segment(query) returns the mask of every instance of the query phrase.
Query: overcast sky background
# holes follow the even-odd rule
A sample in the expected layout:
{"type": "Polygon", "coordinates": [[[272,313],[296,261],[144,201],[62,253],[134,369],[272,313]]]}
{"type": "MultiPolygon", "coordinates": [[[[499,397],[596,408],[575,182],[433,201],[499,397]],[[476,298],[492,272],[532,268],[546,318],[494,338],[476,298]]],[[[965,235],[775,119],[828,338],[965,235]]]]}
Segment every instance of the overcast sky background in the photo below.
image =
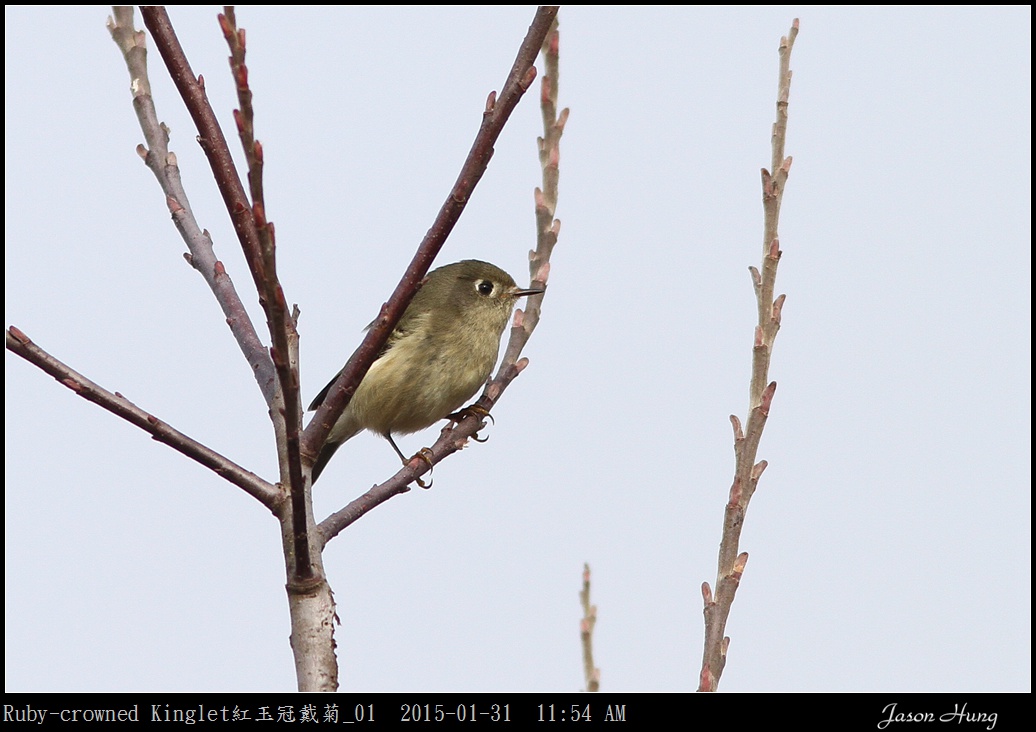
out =
{"type": "MultiPolygon", "coordinates": [[[[780,384],[758,456],[769,461],[741,538],[750,559],[731,616],[723,691],[1029,691],[1031,686],[1030,360],[1031,8],[599,8],[562,7],[561,102],[573,110],[562,144],[558,242],[541,324],[525,352],[532,362],[496,408],[488,439],[437,466],[431,491],[414,490],[373,511],[329,544],[324,561],[343,625],[336,631],[343,691],[574,691],[583,688],[578,627],[581,565],[591,563],[602,691],[690,691],[696,687],[703,633],[700,584],[714,581],[722,514],[734,467],[729,413],[745,417],[755,304],[747,266],[759,265],[762,234],[759,169],[769,164],[779,39],[799,16],[787,151],[794,159],[782,217],[778,291],[788,295],[770,375],[780,384]]],[[[278,524],[249,496],[8,353],[5,371],[5,688],[9,691],[258,691],[295,689],[278,524]]],[[[157,184],[133,150],[142,139],[131,105],[126,68],[104,25],[109,8],[5,8],[5,319],[65,363],[262,476],[277,477],[272,431],[258,390],[203,280],[187,265],[157,184]]],[[[434,218],[477,130],[487,92],[501,87],[534,8],[241,8],[259,137],[265,145],[268,213],[277,226],[279,269],[289,302],[299,303],[303,394],[307,403],[348,358],[434,218]]],[[[488,259],[527,283],[526,252],[534,243],[533,189],[539,182],[537,93],[527,94],[504,131],[486,175],[438,260],[488,259]]],[[[149,41],[152,85],[199,222],[207,228],[261,331],[265,329],[243,261],[188,119],[149,41]]],[[[234,98],[215,8],[172,8],[170,17],[230,136],[234,98]]],[[[340,450],[315,490],[319,520],[398,468],[389,445],[365,433],[340,450]]],[[[436,429],[401,440],[409,452],[435,441],[436,429]]]]}

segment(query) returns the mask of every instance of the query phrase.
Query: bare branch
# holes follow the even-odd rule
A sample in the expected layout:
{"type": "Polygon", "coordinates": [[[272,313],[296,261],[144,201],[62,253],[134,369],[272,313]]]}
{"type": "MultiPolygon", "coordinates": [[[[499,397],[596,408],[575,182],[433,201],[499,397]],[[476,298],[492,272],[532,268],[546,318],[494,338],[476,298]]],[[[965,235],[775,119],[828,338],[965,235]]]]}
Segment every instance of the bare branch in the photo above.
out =
{"type": "Polygon", "coordinates": [[[262,145],[255,140],[253,98],[248,79],[248,70],[245,64],[246,46],[246,30],[237,28],[235,10],[233,6],[226,6],[223,14],[218,15],[219,23],[231,52],[230,63],[233,78],[237,92],[240,108],[234,111],[235,120],[249,171],[248,175],[249,187],[253,203],[262,204],[264,201],[262,179],[263,162],[262,145]]]}
{"type": "MultiPolygon", "coordinates": [[[[442,430],[436,442],[413,458],[388,480],[374,487],[322,521],[318,527],[324,544],[372,509],[391,498],[410,490],[409,485],[431,470],[433,466],[452,454],[464,448],[484,425],[484,418],[478,410],[469,410],[459,423],[450,422],[442,430]]],[[[528,359],[523,359],[497,375],[475,405],[487,414],[504,389],[528,363],[528,359]]],[[[516,314],[516,320],[520,320],[520,310],[516,314]]]]}
{"type": "Polygon", "coordinates": [[[10,327],[6,333],[6,348],[40,368],[77,394],[151,434],[153,439],[166,444],[199,463],[246,491],[278,516],[286,497],[282,490],[177,430],[136,406],[120,394],[109,392],[69,367],[40,348],[16,327],[10,327]]]}
{"type": "MultiPolygon", "coordinates": [[[[531,287],[545,289],[550,270],[549,259],[559,236],[561,222],[554,218],[558,200],[560,142],[570,111],[567,107],[558,114],[560,36],[556,20],[552,29],[542,47],[545,69],[541,84],[540,101],[544,132],[542,137],[536,138],[542,173],[542,188],[537,188],[534,193],[537,240],[536,250],[529,252],[531,287]]],[[[504,363],[514,363],[539,320],[544,294],[529,296],[524,315],[524,339],[519,341],[513,332],[505,354],[504,363]]]]}
{"type": "Polygon", "coordinates": [[[495,142],[509,116],[535,77],[534,60],[557,13],[557,6],[545,6],[538,9],[499,96],[494,92],[489,95],[480,128],[454,185],[399,283],[368,331],[367,335],[348,361],[303,434],[302,451],[312,461],[323,445],[332,427],[343,412],[356,388],[382,348],[407,307],[429,268],[461,214],[475,187],[484,173],[492,156],[495,142]]]}
{"type": "Polygon", "coordinates": [[[698,691],[715,691],[724,668],[730,639],[724,635],[726,622],[748,558],[747,553],[740,552],[739,542],[748,506],[767,463],[756,460],[759,444],[776,389],[776,382],[766,383],[774,342],[779,329],[785,296],[773,297],[777,266],[781,255],[778,233],[780,207],[792,159],[784,157],[791,76],[789,67],[791,50],[798,31],[798,22],[796,18],[787,37],[782,37],[779,49],[780,61],[776,118],[772,134],[772,168],[775,173],[762,169],[762,181],[764,216],[764,245],[761,271],[750,267],[758,308],[758,321],[754,336],[749,416],[744,429],[736,416],[730,416],[734,431],[735,474],[725,509],[722,537],[719,552],[715,596],[707,583],[703,584],[705,640],[698,691]]]}
{"type": "MultiPolygon", "coordinates": [[[[232,8],[219,20],[231,52],[231,68],[240,103],[235,118],[248,163],[251,204],[238,177],[226,142],[205,95],[204,80],[194,75],[163,8],[143,8],[143,18],[199,131],[199,139],[233,222],[267,318],[272,343],[273,387],[264,391],[277,434],[282,484],[291,486],[292,522],[281,519],[286,558],[289,563],[289,595],[314,611],[292,611],[292,647],[314,640],[323,654],[334,646],[324,622],[333,612],[333,601],[323,579],[318,547],[310,547],[306,528],[312,528],[312,511],[299,453],[315,455],[418,287],[465,206],[493,154],[493,145],[515,105],[536,77],[533,62],[556,15],[557,7],[539,8],[499,97],[494,92],[489,96],[480,129],[453,188],[399,284],[307,430],[300,436],[301,415],[297,371],[297,333],[276,275],[274,227],[267,220],[262,185],[263,151],[254,134],[254,115],[245,59],[245,34],[237,28],[232,8]]],[[[434,447],[430,461],[414,460],[390,481],[372,491],[368,506],[397,492],[439,460],[462,447],[482,424],[482,417],[474,413],[455,427],[445,429],[434,447]]],[[[556,240],[558,226],[552,217],[556,199],[557,142],[564,120],[555,129],[544,168],[552,171],[552,183],[545,172],[544,190],[553,191],[547,200],[537,191],[537,217],[548,218],[540,233],[537,251],[545,254],[533,267],[534,275],[544,284],[549,272],[549,251],[556,240]]],[[[507,357],[479,402],[487,410],[528,361],[516,360],[538,317],[538,301],[530,318],[516,311],[507,357]]],[[[300,689],[328,687],[332,658],[299,670],[300,689]]],[[[323,543],[350,521],[348,507],[320,527],[323,543]]],[[[184,198],[171,209],[190,212],[184,198]]],[[[212,272],[225,278],[223,267],[216,262],[212,272]]]]}
{"type": "MultiPolygon", "coordinates": [[[[312,576],[304,493],[305,484],[298,447],[302,412],[297,369],[297,334],[276,274],[273,224],[267,222],[261,198],[250,207],[238,177],[225,139],[206,97],[202,79],[194,76],[163,7],[142,8],[142,15],[199,131],[199,142],[206,154],[240,240],[266,316],[273,346],[269,355],[261,359],[264,369],[271,359],[276,381],[265,374],[260,386],[268,405],[278,439],[282,484],[291,486],[297,576],[303,579],[312,576]]],[[[247,150],[250,164],[262,158],[261,149],[252,136],[251,92],[247,87],[247,71],[243,65],[245,37],[221,16],[221,24],[232,50],[231,62],[239,94],[247,103],[247,150]]],[[[114,23],[112,33],[130,62],[130,45],[125,39],[131,32],[131,13],[119,13],[130,22],[130,31],[114,23]]],[[[250,166],[253,191],[261,191],[260,166],[250,166]]],[[[218,262],[214,274],[226,279],[225,269],[218,262]]],[[[242,306],[237,314],[237,320],[248,321],[242,306]]],[[[171,205],[175,219],[180,207],[171,205]]],[[[143,45],[143,33],[136,37],[143,45]]],[[[136,71],[131,63],[131,76],[136,71]]]]}
{"type": "MultiPolygon", "coordinates": [[[[434,446],[422,452],[422,458],[412,460],[387,481],[374,487],[320,523],[319,529],[325,543],[374,507],[408,490],[409,484],[430,470],[433,465],[462,448],[484,425],[484,419],[507,387],[528,364],[528,359],[518,359],[538,320],[543,293],[529,296],[526,311],[516,310],[504,356],[495,376],[488,384],[480,397],[460,422],[446,424],[434,446]]],[[[537,231],[537,249],[530,252],[531,288],[545,287],[549,276],[549,258],[557,239],[561,223],[553,218],[557,197],[559,141],[568,117],[568,108],[555,117],[557,105],[557,58],[559,46],[555,15],[551,14],[535,46],[531,46],[529,38],[547,16],[541,7],[519,53],[519,61],[530,46],[534,49],[543,48],[548,70],[554,74],[544,78],[541,100],[545,127],[544,138],[538,138],[545,189],[535,191],[537,231]]],[[[532,80],[534,68],[530,66],[521,78],[528,80],[524,88],[518,83],[511,89],[511,82],[518,78],[522,67],[517,59],[505,86],[505,95],[514,96],[513,106],[532,80]]],[[[323,412],[321,408],[306,430],[306,439],[323,412]]],[[[477,138],[464,167],[467,168],[478,146],[477,138]]],[[[479,134],[486,130],[491,109],[487,106],[487,115],[479,134]]],[[[483,154],[487,163],[492,151],[490,146],[483,154]]],[[[454,189],[464,180],[463,172],[454,189]]],[[[361,348],[371,339],[369,334],[361,348]]],[[[357,358],[359,348],[350,361],[357,358]]],[[[387,305],[381,311],[385,316],[387,305]]],[[[393,296],[399,294],[399,286],[393,296]]]]}
{"type": "Polygon", "coordinates": [[[590,568],[588,564],[584,564],[583,577],[583,587],[580,593],[580,598],[583,611],[583,617],[580,622],[580,630],[584,667],[584,674],[586,682],[586,690],[590,692],[599,692],[601,671],[593,663],[592,639],[597,617],[597,606],[590,604],[590,568]]]}
{"type": "Polygon", "coordinates": [[[160,184],[175,225],[189,249],[186,259],[203,277],[215,296],[238,345],[250,366],[266,402],[273,400],[275,378],[273,363],[267,350],[260,340],[236,290],[222,263],[216,258],[209,235],[197,223],[181,180],[175,155],[168,148],[169,136],[167,127],[159,122],[151,92],[146,61],[145,33],[133,30],[133,7],[117,6],[114,10],[114,18],[109,18],[108,27],[113,39],[122,52],[130,74],[134,108],[147,145],[136,149],[160,184]]]}
{"type": "Polygon", "coordinates": [[[193,120],[199,133],[198,141],[208,160],[217,184],[233,223],[258,292],[264,293],[263,264],[260,252],[259,236],[250,205],[233,162],[225,137],[208,102],[203,79],[195,76],[176,36],[164,7],[160,6],[146,6],[141,9],[142,17],[193,120]]]}
{"type": "MultiPolygon", "coordinates": [[[[450,422],[442,430],[436,442],[413,458],[388,480],[374,487],[322,521],[318,527],[324,544],[372,509],[396,495],[409,491],[410,484],[431,470],[433,466],[452,454],[464,448],[485,424],[483,413],[488,414],[496,400],[506,387],[529,362],[523,358],[518,364],[512,364],[511,368],[498,375],[487,387],[487,392],[474,404],[483,411],[469,410],[459,423],[450,422]]],[[[516,315],[516,320],[520,318],[520,310],[516,315]]]]}
{"type": "Polygon", "coordinates": [[[263,189],[263,153],[261,144],[254,137],[254,112],[245,59],[245,30],[237,28],[234,9],[228,6],[218,19],[231,53],[229,61],[241,108],[234,114],[248,166],[248,176],[254,222],[258,233],[262,266],[260,300],[265,303],[272,344],[271,353],[280,387],[272,404],[271,415],[277,437],[282,483],[290,486],[292,509],[294,554],[297,578],[304,580],[312,575],[308,527],[311,515],[305,493],[305,483],[300,454],[300,432],[303,412],[299,387],[298,365],[298,336],[294,317],[289,316],[283,289],[277,276],[274,224],[267,221],[263,189]]]}
{"type": "MultiPolygon", "coordinates": [[[[283,293],[277,281],[274,266],[273,231],[262,210],[252,210],[233,162],[226,139],[208,102],[203,79],[194,75],[163,6],[150,6],[142,9],[142,16],[199,132],[198,140],[206,156],[236,231],[268,321],[268,326],[274,341],[274,362],[276,367],[279,351],[282,369],[288,362],[287,333],[294,330],[283,293]]],[[[285,377],[281,388],[297,390],[297,380],[285,377]]],[[[274,404],[271,397],[267,403],[274,404]]]]}

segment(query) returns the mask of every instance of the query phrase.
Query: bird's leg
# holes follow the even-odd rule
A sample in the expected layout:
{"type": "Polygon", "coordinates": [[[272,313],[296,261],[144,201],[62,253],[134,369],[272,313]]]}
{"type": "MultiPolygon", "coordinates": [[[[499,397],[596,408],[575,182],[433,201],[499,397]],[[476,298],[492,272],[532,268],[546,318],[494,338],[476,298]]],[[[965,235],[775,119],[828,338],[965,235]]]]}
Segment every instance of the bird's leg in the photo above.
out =
{"type": "MultiPolygon", "coordinates": [[[[424,460],[429,467],[429,475],[435,466],[431,459],[433,455],[430,448],[423,448],[412,458],[408,459],[397,446],[390,434],[386,434],[385,436],[401,460],[404,466],[409,465],[410,461],[416,458],[424,460]]],[[[426,484],[420,476],[414,479],[419,487],[426,489],[431,488],[432,484],[431,480],[426,484]]]]}
{"type": "MultiPolygon", "coordinates": [[[[495,424],[495,420],[488,410],[476,404],[472,404],[454,413],[447,415],[447,418],[453,423],[458,424],[469,416],[477,416],[482,424],[487,417],[491,422],[495,424]]],[[[477,430],[471,437],[477,442],[483,443],[487,441],[489,437],[483,438],[478,437],[477,430]]],[[[479,430],[485,425],[480,424],[479,430]]]]}

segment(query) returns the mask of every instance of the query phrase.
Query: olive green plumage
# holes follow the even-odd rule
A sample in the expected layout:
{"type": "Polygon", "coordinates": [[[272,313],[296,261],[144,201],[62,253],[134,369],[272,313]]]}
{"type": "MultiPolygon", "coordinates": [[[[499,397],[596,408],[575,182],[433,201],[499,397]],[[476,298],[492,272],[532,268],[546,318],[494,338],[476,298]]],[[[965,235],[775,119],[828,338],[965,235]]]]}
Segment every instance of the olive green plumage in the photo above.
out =
{"type": "MultiPolygon", "coordinates": [[[[494,265],[477,260],[465,260],[433,270],[407,308],[385,346],[354,393],[352,400],[332,429],[313,467],[314,482],[339,446],[365,428],[387,438],[402,460],[406,460],[392,439],[392,434],[409,434],[426,428],[460,408],[487,380],[497,359],[501,336],[508,323],[516,300],[521,296],[538,293],[543,290],[519,289],[510,275],[494,265]]],[[[338,375],[313,400],[310,411],[320,407],[338,375]]]]}

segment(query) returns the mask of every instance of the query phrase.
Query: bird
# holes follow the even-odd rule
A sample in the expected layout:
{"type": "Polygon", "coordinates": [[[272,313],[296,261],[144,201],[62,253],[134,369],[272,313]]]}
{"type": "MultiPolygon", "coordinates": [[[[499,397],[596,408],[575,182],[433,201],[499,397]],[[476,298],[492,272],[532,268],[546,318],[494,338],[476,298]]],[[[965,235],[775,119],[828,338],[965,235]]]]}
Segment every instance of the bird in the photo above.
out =
{"type": "MultiPolygon", "coordinates": [[[[544,292],[544,288],[519,288],[509,274],[491,263],[470,259],[439,267],[429,273],[357,389],[342,415],[333,426],[312,467],[312,483],[316,481],[338,447],[365,429],[386,438],[405,465],[407,460],[391,436],[419,432],[456,411],[485,384],[497,360],[501,337],[518,298],[544,292]]],[[[341,370],[310,403],[309,410],[315,410],[325,401],[341,370]]]]}

